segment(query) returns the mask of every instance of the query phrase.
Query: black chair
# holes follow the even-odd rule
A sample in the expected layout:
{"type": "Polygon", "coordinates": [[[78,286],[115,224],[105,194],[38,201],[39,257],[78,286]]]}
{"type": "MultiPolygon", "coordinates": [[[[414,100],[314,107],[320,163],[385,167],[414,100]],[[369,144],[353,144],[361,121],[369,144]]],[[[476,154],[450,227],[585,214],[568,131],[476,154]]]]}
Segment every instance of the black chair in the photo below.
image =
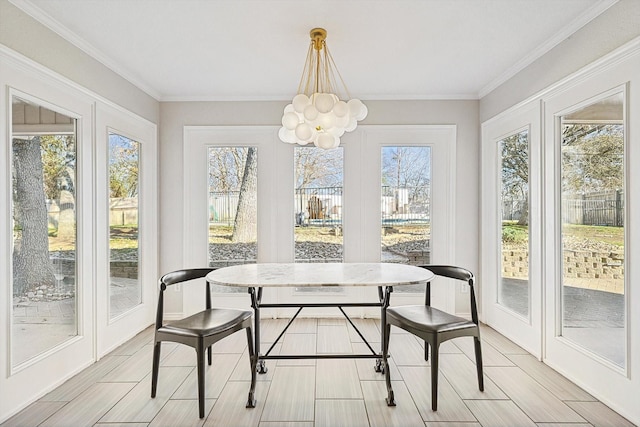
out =
{"type": "MultiPolygon", "coordinates": [[[[153,359],[151,394],[153,399],[156,395],[161,348],[161,341],[171,341],[187,345],[196,349],[197,363],[199,410],[199,417],[204,419],[205,387],[204,364],[204,349],[208,350],[208,365],[212,364],[211,346],[216,342],[242,329],[246,329],[252,377],[256,375],[256,361],[253,344],[252,321],[252,312],[243,310],[222,308],[212,308],[210,287],[207,281],[205,288],[205,299],[206,309],[183,319],[163,324],[163,306],[164,292],[169,286],[205,277],[213,268],[177,270],[161,277],[159,281],[160,290],[157,309],[153,359]]],[[[254,407],[253,394],[255,390],[250,390],[247,407],[254,407]]]]}
{"type": "Polygon", "coordinates": [[[387,401],[388,406],[395,406],[394,396],[390,379],[390,371],[387,364],[391,325],[401,328],[424,340],[425,360],[429,361],[429,347],[431,351],[431,374],[432,410],[437,411],[438,383],[438,371],[439,347],[441,343],[457,337],[470,336],[474,338],[474,342],[477,376],[480,391],[484,391],[481,345],[476,301],[474,289],[474,275],[469,271],[460,267],[440,265],[423,265],[422,267],[432,271],[435,275],[465,281],[469,284],[472,321],[442,311],[431,307],[430,282],[426,283],[425,300],[425,305],[389,307],[386,312],[385,332],[385,342],[383,350],[383,356],[388,394],[387,401]]]}

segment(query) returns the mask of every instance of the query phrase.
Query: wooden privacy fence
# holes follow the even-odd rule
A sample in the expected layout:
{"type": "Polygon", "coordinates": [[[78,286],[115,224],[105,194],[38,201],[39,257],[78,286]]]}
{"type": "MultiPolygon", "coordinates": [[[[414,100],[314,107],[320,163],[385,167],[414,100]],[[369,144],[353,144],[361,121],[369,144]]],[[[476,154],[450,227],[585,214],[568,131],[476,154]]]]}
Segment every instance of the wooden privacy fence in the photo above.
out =
{"type": "MultiPolygon", "coordinates": [[[[607,226],[615,226],[619,227],[624,226],[624,196],[622,190],[611,190],[607,191],[595,192],[582,195],[563,195],[561,204],[562,210],[562,223],[571,224],[607,226]]],[[[519,220],[522,214],[527,214],[525,200],[505,199],[502,203],[502,216],[503,220],[519,220]]]]}
{"type": "Polygon", "coordinates": [[[609,226],[615,226],[620,227],[624,225],[624,199],[622,190],[611,190],[567,197],[563,197],[562,204],[562,218],[564,223],[573,224],[609,226]]]}

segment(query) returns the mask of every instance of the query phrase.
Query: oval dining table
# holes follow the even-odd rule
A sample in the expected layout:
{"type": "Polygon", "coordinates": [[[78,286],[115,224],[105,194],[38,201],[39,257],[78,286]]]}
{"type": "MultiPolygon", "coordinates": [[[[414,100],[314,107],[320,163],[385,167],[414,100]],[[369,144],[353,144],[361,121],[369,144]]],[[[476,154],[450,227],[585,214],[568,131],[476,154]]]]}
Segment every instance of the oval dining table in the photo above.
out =
{"type": "Polygon", "coordinates": [[[416,266],[394,263],[259,263],[237,265],[219,268],[209,273],[206,278],[210,284],[246,288],[250,296],[254,315],[254,356],[251,361],[252,379],[246,407],[255,407],[255,394],[256,373],[267,373],[266,360],[277,359],[369,358],[376,359],[375,370],[382,373],[385,369],[382,359],[382,350],[384,346],[384,327],[387,309],[394,286],[422,284],[433,279],[434,274],[427,269],[416,266]],[[276,344],[299,314],[305,307],[333,307],[338,308],[369,349],[371,353],[361,354],[270,354],[276,344]],[[378,301],[296,303],[294,302],[262,303],[263,289],[267,287],[340,287],[342,286],[375,286],[378,290],[378,301]],[[299,308],[265,354],[261,354],[260,345],[260,312],[261,308],[299,308]],[[380,307],[381,328],[381,342],[380,351],[375,351],[344,310],[345,307],[380,307]]]}

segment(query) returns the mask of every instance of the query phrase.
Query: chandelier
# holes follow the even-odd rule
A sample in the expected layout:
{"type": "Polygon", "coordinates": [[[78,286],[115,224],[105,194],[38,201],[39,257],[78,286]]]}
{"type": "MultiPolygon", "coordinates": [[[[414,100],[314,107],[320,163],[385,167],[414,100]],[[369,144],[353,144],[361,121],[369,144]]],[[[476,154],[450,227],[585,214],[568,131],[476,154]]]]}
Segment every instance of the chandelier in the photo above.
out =
{"type": "Polygon", "coordinates": [[[338,89],[342,89],[346,99],[351,98],[348,90],[337,68],[325,42],[327,34],[326,30],[321,28],[315,28],[310,31],[311,40],[297,94],[284,110],[279,136],[283,142],[294,144],[305,145],[312,143],[316,146],[325,149],[331,149],[339,146],[342,135],[355,129],[358,121],[364,120],[368,113],[367,108],[359,99],[341,100],[338,95],[338,89]],[[342,88],[337,87],[338,82],[342,88]]]}

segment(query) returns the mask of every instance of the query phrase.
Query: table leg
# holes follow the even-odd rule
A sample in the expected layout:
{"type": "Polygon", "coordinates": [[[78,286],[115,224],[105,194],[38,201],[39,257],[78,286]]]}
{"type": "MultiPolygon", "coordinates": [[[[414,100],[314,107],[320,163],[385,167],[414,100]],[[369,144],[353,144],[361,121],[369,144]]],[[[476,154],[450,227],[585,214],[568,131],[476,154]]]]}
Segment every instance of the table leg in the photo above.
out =
{"type": "Polygon", "coordinates": [[[257,358],[254,346],[254,337],[253,333],[252,328],[247,328],[248,342],[248,350],[250,357],[251,380],[251,384],[247,402],[246,405],[247,408],[255,408],[256,404],[255,397],[256,375],[256,366],[257,358]]]}
{"type": "Polygon", "coordinates": [[[251,303],[254,311],[255,347],[255,355],[256,359],[257,371],[260,374],[265,374],[268,370],[265,361],[260,359],[261,352],[260,351],[260,307],[262,295],[263,288],[258,288],[257,293],[254,288],[249,288],[249,292],[251,296],[251,303]]]}
{"type": "MultiPolygon", "coordinates": [[[[383,354],[387,344],[386,342],[387,338],[385,333],[386,323],[386,310],[390,303],[390,295],[393,291],[393,287],[389,286],[383,287],[378,287],[378,293],[380,302],[381,310],[381,317],[380,315],[381,322],[380,326],[381,334],[381,349],[383,349],[383,354]]],[[[387,369],[386,362],[383,358],[376,359],[375,371],[379,372],[384,374],[386,369],[387,369]]]]}
{"type": "MultiPolygon", "coordinates": [[[[380,323],[381,321],[381,351],[384,347],[384,326],[386,322],[386,313],[384,305],[384,299],[383,288],[380,286],[378,286],[378,294],[381,310],[380,323]]],[[[383,373],[384,369],[383,362],[381,358],[377,358],[374,368],[375,372],[383,373]]]]}

